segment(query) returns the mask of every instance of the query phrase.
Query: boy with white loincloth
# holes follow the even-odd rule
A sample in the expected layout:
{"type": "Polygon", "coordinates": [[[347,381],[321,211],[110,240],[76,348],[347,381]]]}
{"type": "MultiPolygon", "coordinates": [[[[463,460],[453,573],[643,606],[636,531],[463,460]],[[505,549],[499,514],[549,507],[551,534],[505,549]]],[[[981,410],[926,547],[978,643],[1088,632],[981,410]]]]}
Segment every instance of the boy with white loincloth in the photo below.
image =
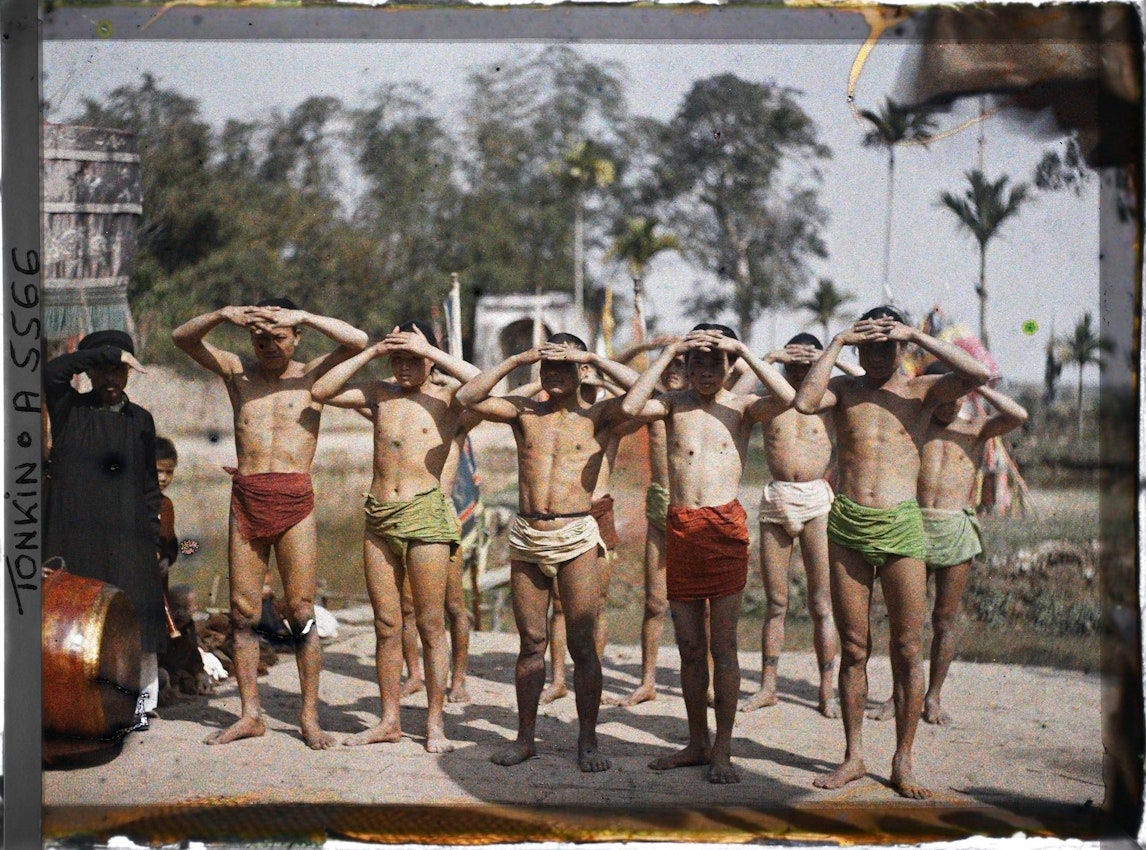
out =
{"type": "Polygon", "coordinates": [[[578,765],[585,773],[607,770],[610,763],[599,751],[595,732],[603,678],[594,639],[600,599],[598,558],[606,549],[589,509],[602,458],[615,429],[628,424],[617,397],[588,403],[581,395],[581,364],[592,364],[615,383],[628,388],[638,377],[632,370],[588,352],[583,341],[562,332],[538,348],[514,355],[458,390],[457,400],[486,419],[511,424],[517,447],[519,470],[519,513],[510,530],[511,589],[520,645],[515,674],[518,709],[517,740],[491,756],[496,764],[513,765],[535,756],[535,731],[538,703],[545,681],[546,619],[555,582],[559,588],[566,616],[568,644],[574,663],[574,687],[579,724],[578,765]],[[541,385],[549,397],[544,401],[513,395],[497,398],[490,395],[499,382],[516,368],[540,361],[541,385]]]}
{"type": "MultiPolygon", "coordinates": [[[[941,691],[956,649],[959,605],[969,577],[972,559],[982,553],[982,534],[975,508],[975,484],[984,446],[990,439],[1004,435],[1021,426],[1027,420],[1027,411],[1007,396],[985,385],[975,391],[999,412],[989,417],[957,399],[928,408],[917,487],[927,548],[925,559],[929,573],[936,579],[928,687],[923,700],[922,719],[928,723],[942,725],[951,722],[951,717],[941,709],[941,691]]],[[[894,699],[890,698],[868,716],[881,721],[894,715],[894,699]]],[[[940,362],[931,365],[924,374],[943,375],[951,370],[940,362]]]]}
{"type": "Polygon", "coordinates": [[[775,368],[757,359],[726,326],[704,323],[666,348],[625,397],[624,412],[644,422],[664,420],[667,429],[670,500],[666,523],[666,586],[681,657],[681,681],[688,720],[689,743],[682,751],[653,761],[649,767],[660,770],[707,763],[709,782],[738,783],[740,777],[731,763],[731,737],[741,676],[735,644],[741,593],[746,581],[749,537],[744,509],[736,499],[752,427],[790,405],[795,392],[775,368]],[[771,392],[763,396],[732,394],[723,384],[736,357],[743,357],[771,392]],[[654,389],[672,360],[685,353],[690,388],[653,397],[654,389]],[[715,740],[710,742],[707,717],[708,659],[710,648],[714,667],[713,677],[717,728],[715,740]],[[705,636],[706,607],[709,612],[710,636],[705,636]]]}
{"type": "Polygon", "coordinates": [[[429,381],[433,367],[463,383],[480,371],[437,347],[432,328],[414,320],[396,328],[383,340],[330,371],[313,389],[316,398],[332,405],[352,409],[370,408],[374,424],[374,474],[365,505],[364,560],[367,586],[375,616],[377,676],[381,701],[380,723],[343,741],[349,746],[398,741],[401,737],[399,701],[402,660],[402,619],[400,590],[408,574],[425,658],[428,710],[425,749],[436,754],[453,750],[453,743],[445,736],[443,710],[449,665],[445,621],[446,586],[451,561],[461,541],[455,510],[441,487],[441,475],[456,437],[477,422],[456,402],[456,384],[445,385],[429,381]],[[347,384],[351,377],[373,359],[389,356],[394,380],[347,384]]]}

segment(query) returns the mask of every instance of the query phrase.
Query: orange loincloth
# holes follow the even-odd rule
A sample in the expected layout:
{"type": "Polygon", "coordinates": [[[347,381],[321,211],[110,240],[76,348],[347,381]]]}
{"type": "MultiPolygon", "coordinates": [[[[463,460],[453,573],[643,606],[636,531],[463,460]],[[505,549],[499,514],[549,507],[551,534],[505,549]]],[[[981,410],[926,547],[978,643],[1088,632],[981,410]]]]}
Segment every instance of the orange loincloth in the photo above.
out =
{"type": "Polygon", "coordinates": [[[668,600],[685,601],[719,598],[741,592],[745,586],[747,575],[749,537],[744,509],[737,499],[723,505],[692,508],[669,506],[665,534],[666,578],[668,600]]]}
{"type": "Polygon", "coordinates": [[[310,475],[306,473],[261,473],[243,476],[232,471],[232,487],[231,510],[240,534],[245,540],[264,540],[276,538],[306,518],[314,509],[314,493],[310,475]]]}
{"type": "Polygon", "coordinates": [[[614,500],[611,495],[606,495],[592,501],[590,508],[591,514],[597,522],[600,534],[607,550],[611,552],[617,548],[619,541],[615,525],[614,500]]]}

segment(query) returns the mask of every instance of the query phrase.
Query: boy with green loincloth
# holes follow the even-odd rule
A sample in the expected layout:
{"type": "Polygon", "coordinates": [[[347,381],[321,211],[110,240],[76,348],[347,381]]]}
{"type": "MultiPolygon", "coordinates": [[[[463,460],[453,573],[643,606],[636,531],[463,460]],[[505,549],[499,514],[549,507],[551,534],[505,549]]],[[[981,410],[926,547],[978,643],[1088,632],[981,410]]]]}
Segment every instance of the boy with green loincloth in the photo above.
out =
{"type": "Polygon", "coordinates": [[[847,748],[843,765],[813,782],[817,787],[834,789],[863,776],[862,727],[867,690],[867,662],[870,651],[870,608],[873,583],[878,574],[888,610],[891,629],[890,649],[896,708],[896,750],[892,761],[891,784],[903,797],[922,799],[933,793],[914,778],[910,756],[924,695],[920,650],[926,593],[925,544],[922,515],[916,497],[924,409],[958,399],[987,380],[987,368],[961,349],[905,325],[902,316],[890,306],[869,310],[854,326],[838,334],[807,374],[796,395],[794,408],[807,415],[831,409],[835,423],[840,481],[827,524],[832,604],[841,642],[839,693],[847,748]],[[949,375],[909,377],[901,371],[904,343],[912,342],[954,369],[949,375]],[[838,356],[845,345],[856,345],[865,376],[830,376],[838,356]]]}
{"type": "Polygon", "coordinates": [[[313,386],[314,397],[327,404],[358,410],[369,408],[374,424],[374,472],[370,493],[366,494],[364,556],[367,587],[375,615],[377,675],[382,706],[379,724],[343,741],[350,746],[400,740],[399,691],[402,664],[400,587],[409,575],[418,629],[424,649],[428,707],[425,749],[430,752],[448,752],[454,748],[444,733],[443,708],[449,666],[445,624],[445,598],[450,561],[461,540],[453,505],[441,488],[441,475],[456,436],[476,424],[477,418],[466,414],[453,396],[458,386],[429,381],[433,367],[463,383],[479,373],[478,369],[438,348],[433,331],[422,322],[406,322],[376,344],[332,370],[313,386]],[[347,384],[351,377],[374,358],[389,355],[394,379],[347,384]]]}
{"type": "MultiPolygon", "coordinates": [[[[926,548],[925,559],[929,573],[935,576],[935,598],[928,688],[923,701],[922,717],[925,722],[940,725],[950,723],[951,717],[941,709],[941,690],[955,652],[958,607],[969,577],[972,559],[982,552],[982,536],[975,508],[975,484],[984,446],[990,439],[1007,434],[1027,421],[1027,412],[1016,402],[996,390],[983,385],[975,391],[999,412],[991,417],[955,399],[927,410],[918,486],[926,548]]],[[[894,701],[891,697],[868,716],[883,721],[894,714],[894,701]]],[[[942,363],[934,363],[925,374],[944,375],[951,370],[942,363]]]]}

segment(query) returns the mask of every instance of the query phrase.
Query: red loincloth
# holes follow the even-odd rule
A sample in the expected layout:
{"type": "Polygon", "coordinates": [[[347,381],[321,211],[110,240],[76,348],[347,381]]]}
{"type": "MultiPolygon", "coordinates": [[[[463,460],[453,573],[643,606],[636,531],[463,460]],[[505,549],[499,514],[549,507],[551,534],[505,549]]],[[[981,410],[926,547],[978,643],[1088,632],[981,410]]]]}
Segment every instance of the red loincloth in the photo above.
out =
{"type": "Polygon", "coordinates": [[[590,507],[591,514],[597,522],[600,534],[607,550],[612,551],[617,548],[619,541],[615,525],[614,506],[614,498],[610,495],[605,495],[598,499],[593,500],[590,507]]]}
{"type": "Polygon", "coordinates": [[[746,585],[749,539],[745,510],[737,499],[720,506],[707,506],[696,508],[669,507],[666,523],[665,542],[667,594],[669,600],[684,601],[719,598],[741,592],[746,585]]]}
{"type": "Polygon", "coordinates": [[[314,506],[314,494],[310,475],[306,473],[263,473],[248,475],[240,475],[228,469],[232,476],[231,510],[241,536],[247,540],[259,540],[274,539],[310,515],[314,506]]]}

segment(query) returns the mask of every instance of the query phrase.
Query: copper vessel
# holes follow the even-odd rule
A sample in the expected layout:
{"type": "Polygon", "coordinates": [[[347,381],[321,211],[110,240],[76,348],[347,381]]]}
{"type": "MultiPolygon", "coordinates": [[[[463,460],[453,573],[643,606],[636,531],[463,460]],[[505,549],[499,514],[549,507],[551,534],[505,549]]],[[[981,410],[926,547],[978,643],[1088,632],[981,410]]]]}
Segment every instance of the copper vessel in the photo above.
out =
{"type": "Polygon", "coordinates": [[[119,744],[133,723],[139,694],[141,645],[137,618],[125,594],[110,584],[59,570],[46,577],[43,588],[42,647],[42,716],[44,761],[49,763],[67,756],[91,752],[119,744]]]}

